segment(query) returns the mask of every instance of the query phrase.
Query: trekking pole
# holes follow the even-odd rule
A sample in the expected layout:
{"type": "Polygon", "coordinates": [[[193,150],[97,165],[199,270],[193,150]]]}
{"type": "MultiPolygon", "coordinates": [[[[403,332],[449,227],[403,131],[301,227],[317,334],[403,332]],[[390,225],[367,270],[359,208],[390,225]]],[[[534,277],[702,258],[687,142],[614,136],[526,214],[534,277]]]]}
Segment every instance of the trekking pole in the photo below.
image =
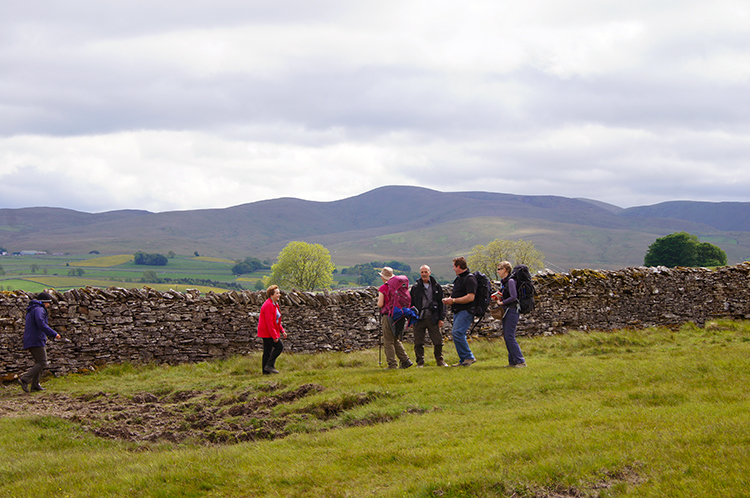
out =
{"type": "Polygon", "coordinates": [[[380,310],[377,310],[377,316],[378,320],[375,322],[378,323],[379,332],[378,337],[379,337],[378,341],[379,345],[379,360],[378,362],[379,366],[382,366],[382,346],[383,332],[382,325],[380,319],[380,310]]]}

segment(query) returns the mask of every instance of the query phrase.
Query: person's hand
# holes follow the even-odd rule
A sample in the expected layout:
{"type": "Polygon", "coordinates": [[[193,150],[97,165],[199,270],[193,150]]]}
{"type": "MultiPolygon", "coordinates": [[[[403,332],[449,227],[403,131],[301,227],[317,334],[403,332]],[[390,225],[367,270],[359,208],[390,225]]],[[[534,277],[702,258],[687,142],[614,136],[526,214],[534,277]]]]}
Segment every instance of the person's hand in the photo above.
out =
{"type": "Polygon", "coordinates": [[[282,337],[287,338],[287,334],[284,330],[283,335],[284,336],[282,337]]]}
{"type": "Polygon", "coordinates": [[[57,340],[61,339],[61,337],[59,333],[57,335],[56,333],[55,340],[57,340]]]}
{"type": "Polygon", "coordinates": [[[443,320],[439,320],[438,324],[439,328],[442,328],[444,324],[444,321],[443,320]]]}

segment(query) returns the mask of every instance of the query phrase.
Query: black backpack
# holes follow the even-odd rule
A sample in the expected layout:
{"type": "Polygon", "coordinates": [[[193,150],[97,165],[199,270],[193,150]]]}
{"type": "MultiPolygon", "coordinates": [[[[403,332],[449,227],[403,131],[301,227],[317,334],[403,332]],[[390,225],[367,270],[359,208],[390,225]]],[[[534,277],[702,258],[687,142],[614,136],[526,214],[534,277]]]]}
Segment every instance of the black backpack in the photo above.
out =
{"type": "Polygon", "coordinates": [[[531,312],[535,306],[534,298],[535,290],[529,269],[526,265],[519,264],[514,267],[511,273],[510,277],[516,281],[517,296],[520,306],[519,313],[524,314],[531,312]]]}
{"type": "Polygon", "coordinates": [[[486,313],[489,307],[491,300],[491,283],[489,278],[478,270],[473,273],[477,281],[477,289],[475,294],[473,314],[477,317],[483,317],[486,313]]]}

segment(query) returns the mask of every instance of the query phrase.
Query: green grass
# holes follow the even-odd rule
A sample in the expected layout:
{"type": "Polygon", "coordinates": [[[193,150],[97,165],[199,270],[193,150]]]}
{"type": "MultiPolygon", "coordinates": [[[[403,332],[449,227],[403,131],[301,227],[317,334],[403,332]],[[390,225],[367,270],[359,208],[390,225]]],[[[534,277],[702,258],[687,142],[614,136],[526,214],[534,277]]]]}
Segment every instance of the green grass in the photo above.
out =
{"type": "MultiPolygon", "coordinates": [[[[77,424],[47,416],[1,417],[0,443],[5,455],[0,461],[0,496],[58,496],[231,497],[248,496],[305,497],[415,496],[419,497],[572,496],[747,496],[750,462],[750,323],[715,322],[702,329],[687,325],[678,330],[654,329],[519,339],[529,365],[526,369],[503,369],[508,359],[503,342],[476,341],[471,344],[479,362],[469,368],[436,368],[429,355],[427,368],[390,371],[378,367],[378,351],[281,356],[277,365],[283,373],[270,379],[257,374],[259,355],[206,363],[176,366],[113,366],[88,376],[72,375],[46,381],[46,394],[73,396],[102,392],[127,396],[147,391],[158,395],[185,390],[210,391],[223,400],[277,381],[285,391],[310,383],[324,387],[323,391],[271,409],[267,417],[281,417],[370,393],[373,401],[351,407],[329,421],[300,417],[288,438],[222,445],[119,442],[101,439],[81,430],[77,424]]],[[[23,397],[17,385],[0,390],[0,403],[23,397]]],[[[445,345],[451,361],[456,360],[452,344],[445,345]]]]}
{"type": "MultiPolygon", "coordinates": [[[[0,286],[30,292],[37,292],[46,288],[54,288],[61,291],[88,286],[105,288],[110,286],[125,287],[141,287],[145,285],[139,282],[145,271],[155,271],[159,277],[176,279],[185,278],[204,279],[228,283],[237,281],[237,277],[230,271],[234,263],[214,258],[200,258],[179,256],[169,259],[166,266],[153,266],[135,265],[132,259],[116,264],[126,259],[128,255],[105,256],[104,255],[79,255],[5,256],[0,259],[5,275],[0,277],[0,286]],[[83,276],[69,275],[69,271],[79,269],[84,271],[83,276]],[[36,266],[32,272],[32,265],[36,266]]],[[[159,290],[197,288],[203,292],[227,292],[222,288],[191,285],[175,284],[146,284],[159,290]]],[[[253,287],[245,283],[244,288],[253,287]]]]}

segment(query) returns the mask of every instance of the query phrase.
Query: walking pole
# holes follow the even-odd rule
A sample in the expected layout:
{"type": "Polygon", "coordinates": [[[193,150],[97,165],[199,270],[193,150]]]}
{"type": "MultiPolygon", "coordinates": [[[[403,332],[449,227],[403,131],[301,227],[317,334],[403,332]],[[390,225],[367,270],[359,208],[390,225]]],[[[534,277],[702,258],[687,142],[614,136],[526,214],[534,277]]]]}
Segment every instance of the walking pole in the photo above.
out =
{"type": "Polygon", "coordinates": [[[379,337],[378,341],[379,345],[379,360],[378,362],[379,366],[382,366],[382,343],[383,333],[382,324],[380,318],[380,309],[376,310],[377,314],[376,315],[378,319],[375,323],[378,323],[379,332],[378,337],[379,337]]]}

